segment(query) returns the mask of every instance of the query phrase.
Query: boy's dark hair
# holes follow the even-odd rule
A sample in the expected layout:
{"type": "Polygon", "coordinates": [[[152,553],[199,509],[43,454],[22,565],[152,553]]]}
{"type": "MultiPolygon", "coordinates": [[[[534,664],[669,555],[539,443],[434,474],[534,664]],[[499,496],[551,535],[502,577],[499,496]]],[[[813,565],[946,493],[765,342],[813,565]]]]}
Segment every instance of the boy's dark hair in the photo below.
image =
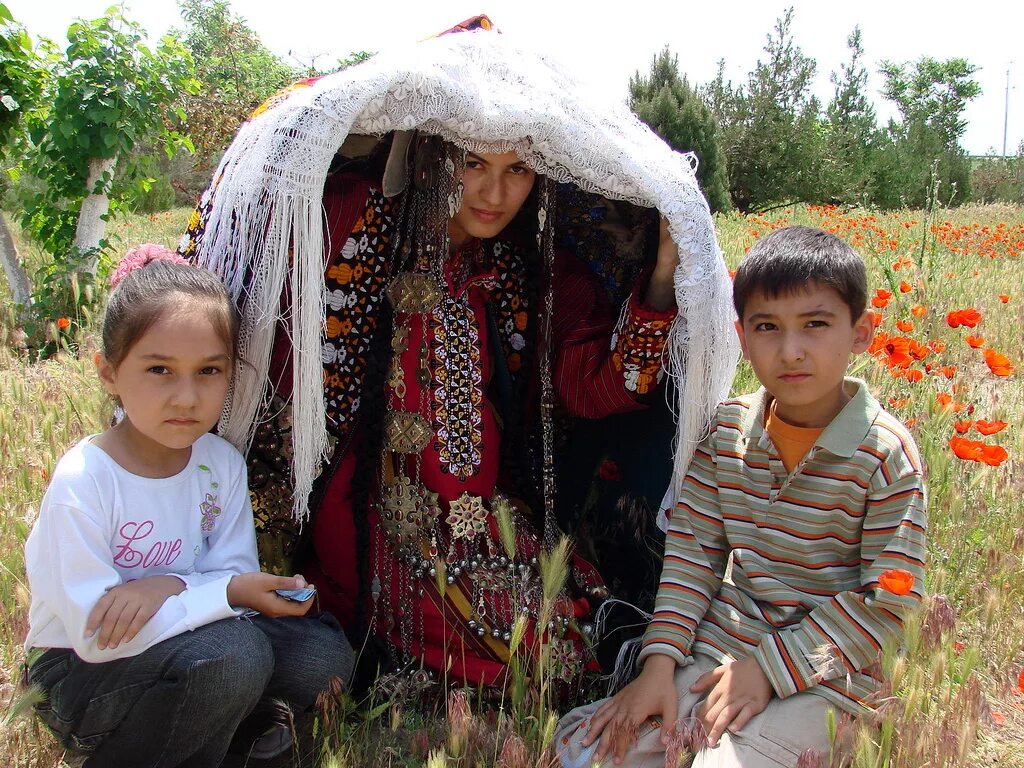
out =
{"type": "Polygon", "coordinates": [[[806,288],[811,282],[833,288],[849,308],[852,322],[856,322],[866,309],[867,297],[867,277],[864,262],[854,249],[839,237],[820,229],[803,226],[790,226],[771,232],[757,241],[742,261],[735,275],[733,286],[733,303],[738,316],[742,323],[744,309],[751,296],[759,291],[772,298],[806,288]]]}
{"type": "Polygon", "coordinates": [[[115,369],[124,359],[130,350],[164,312],[193,302],[203,306],[215,331],[227,346],[233,363],[237,357],[237,345],[238,315],[220,279],[208,270],[164,260],[154,260],[127,273],[110,293],[103,321],[102,334],[102,353],[115,369]]]}

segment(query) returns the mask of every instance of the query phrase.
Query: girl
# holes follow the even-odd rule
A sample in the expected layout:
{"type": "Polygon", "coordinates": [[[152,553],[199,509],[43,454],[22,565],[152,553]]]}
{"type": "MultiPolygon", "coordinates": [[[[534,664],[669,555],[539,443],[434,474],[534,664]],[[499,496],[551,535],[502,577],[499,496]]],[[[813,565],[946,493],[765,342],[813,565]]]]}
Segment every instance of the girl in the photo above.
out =
{"type": "Polygon", "coordinates": [[[282,577],[260,572],[243,458],[228,442],[208,432],[220,418],[236,353],[237,318],[220,280],[159,246],[147,245],[129,253],[114,277],[96,363],[100,380],[124,413],[114,426],[75,445],[59,462],[26,547],[26,565],[32,593],[28,638],[29,679],[47,694],[38,711],[68,749],[85,756],[87,766],[219,766],[239,724],[263,697],[275,696],[300,709],[308,708],[335,677],[347,682],[352,668],[352,651],[333,617],[303,618],[312,603],[290,601],[274,591],[306,587],[302,576],[282,577]],[[253,620],[238,618],[245,611],[260,612],[253,620]]]}

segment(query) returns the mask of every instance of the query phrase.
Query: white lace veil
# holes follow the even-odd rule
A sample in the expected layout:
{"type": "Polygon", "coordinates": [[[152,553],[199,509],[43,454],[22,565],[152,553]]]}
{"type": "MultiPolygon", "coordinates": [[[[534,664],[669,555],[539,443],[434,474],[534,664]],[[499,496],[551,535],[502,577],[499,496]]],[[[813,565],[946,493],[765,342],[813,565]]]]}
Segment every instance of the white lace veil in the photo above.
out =
{"type": "Polygon", "coordinates": [[[480,31],[447,35],[377,55],[367,61],[291,91],[283,101],[245,124],[224,156],[214,179],[214,201],[197,254],[198,263],[222,275],[234,299],[246,290],[239,349],[247,364],[237,366],[232,391],[220,425],[221,434],[244,451],[248,448],[265,406],[266,384],[282,289],[289,272],[294,299],[287,322],[293,346],[293,446],[294,512],[300,521],[308,515],[306,500],[328,449],[320,351],[325,308],[322,195],[328,168],[339,147],[349,134],[382,135],[392,131],[415,129],[440,136],[468,150],[503,152],[514,148],[536,172],[605,196],[659,209],[681,254],[674,285],[679,312],[666,352],[666,369],[678,379],[677,420],[672,497],[678,495],[684,472],[718,402],[728,393],[737,357],[729,277],[716,242],[712,219],[695,177],[693,156],[674,152],[621,103],[612,103],[603,95],[587,93],[557,65],[496,32],[480,31]]]}

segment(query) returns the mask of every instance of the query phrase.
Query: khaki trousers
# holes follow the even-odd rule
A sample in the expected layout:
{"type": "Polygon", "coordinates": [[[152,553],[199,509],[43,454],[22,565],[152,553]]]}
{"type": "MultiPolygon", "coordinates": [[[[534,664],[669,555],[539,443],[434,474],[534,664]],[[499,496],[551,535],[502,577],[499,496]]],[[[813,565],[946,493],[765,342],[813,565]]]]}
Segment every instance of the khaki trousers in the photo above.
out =
{"type": "MultiPolygon", "coordinates": [[[[822,697],[805,692],[783,699],[773,698],[765,710],[754,717],[737,733],[725,732],[716,748],[703,748],[696,754],[692,768],[794,768],[802,752],[811,749],[828,758],[830,746],[826,725],[827,711],[832,705],[822,697]]],[[[585,749],[581,743],[586,734],[585,725],[605,700],[601,701],[572,710],[558,724],[555,741],[562,768],[590,768],[598,742],[585,749]]],[[[661,741],[661,728],[656,722],[649,721],[641,727],[638,740],[627,753],[622,765],[632,768],[660,768],[666,765],[666,750],[661,741]]],[[[692,665],[676,668],[675,683],[679,699],[679,712],[681,719],[694,714],[705,695],[690,693],[689,688],[703,673],[715,668],[718,663],[707,657],[697,655],[692,665]]],[[[611,756],[604,761],[605,766],[614,766],[611,756]]]]}

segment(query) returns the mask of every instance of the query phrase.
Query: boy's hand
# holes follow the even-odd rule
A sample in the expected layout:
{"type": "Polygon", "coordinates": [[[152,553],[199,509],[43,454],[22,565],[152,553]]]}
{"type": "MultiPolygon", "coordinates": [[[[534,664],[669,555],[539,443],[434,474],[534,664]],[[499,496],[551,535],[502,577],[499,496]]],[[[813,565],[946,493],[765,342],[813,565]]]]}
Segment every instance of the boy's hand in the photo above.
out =
{"type": "Polygon", "coordinates": [[[87,618],[85,637],[91,637],[99,630],[97,645],[99,649],[115,648],[123,642],[130,642],[170,596],[180,594],[186,587],[183,581],[173,576],[165,575],[142,578],[115,586],[99,599],[87,618]]]}
{"type": "Polygon", "coordinates": [[[765,709],[774,692],[770,683],[757,661],[752,656],[719,666],[701,676],[690,688],[691,692],[698,693],[711,690],[697,714],[707,734],[708,746],[715,747],[725,730],[736,732],[743,728],[750,719],[765,709]]]}
{"type": "Polygon", "coordinates": [[[645,660],[641,674],[612,698],[607,701],[596,711],[587,727],[588,732],[581,745],[587,747],[600,737],[600,743],[593,757],[593,763],[600,763],[610,751],[614,752],[615,763],[620,764],[628,748],[636,741],[639,728],[648,718],[661,715],[663,723],[662,732],[664,741],[675,724],[678,705],[677,694],[674,683],[676,663],[670,656],[655,654],[645,660]]]}
{"type": "Polygon", "coordinates": [[[314,601],[310,600],[302,603],[288,600],[275,593],[276,589],[301,589],[308,585],[301,575],[286,577],[260,572],[251,572],[231,577],[227,590],[228,603],[237,607],[249,608],[271,618],[286,616],[301,616],[307,613],[314,601]]]}

